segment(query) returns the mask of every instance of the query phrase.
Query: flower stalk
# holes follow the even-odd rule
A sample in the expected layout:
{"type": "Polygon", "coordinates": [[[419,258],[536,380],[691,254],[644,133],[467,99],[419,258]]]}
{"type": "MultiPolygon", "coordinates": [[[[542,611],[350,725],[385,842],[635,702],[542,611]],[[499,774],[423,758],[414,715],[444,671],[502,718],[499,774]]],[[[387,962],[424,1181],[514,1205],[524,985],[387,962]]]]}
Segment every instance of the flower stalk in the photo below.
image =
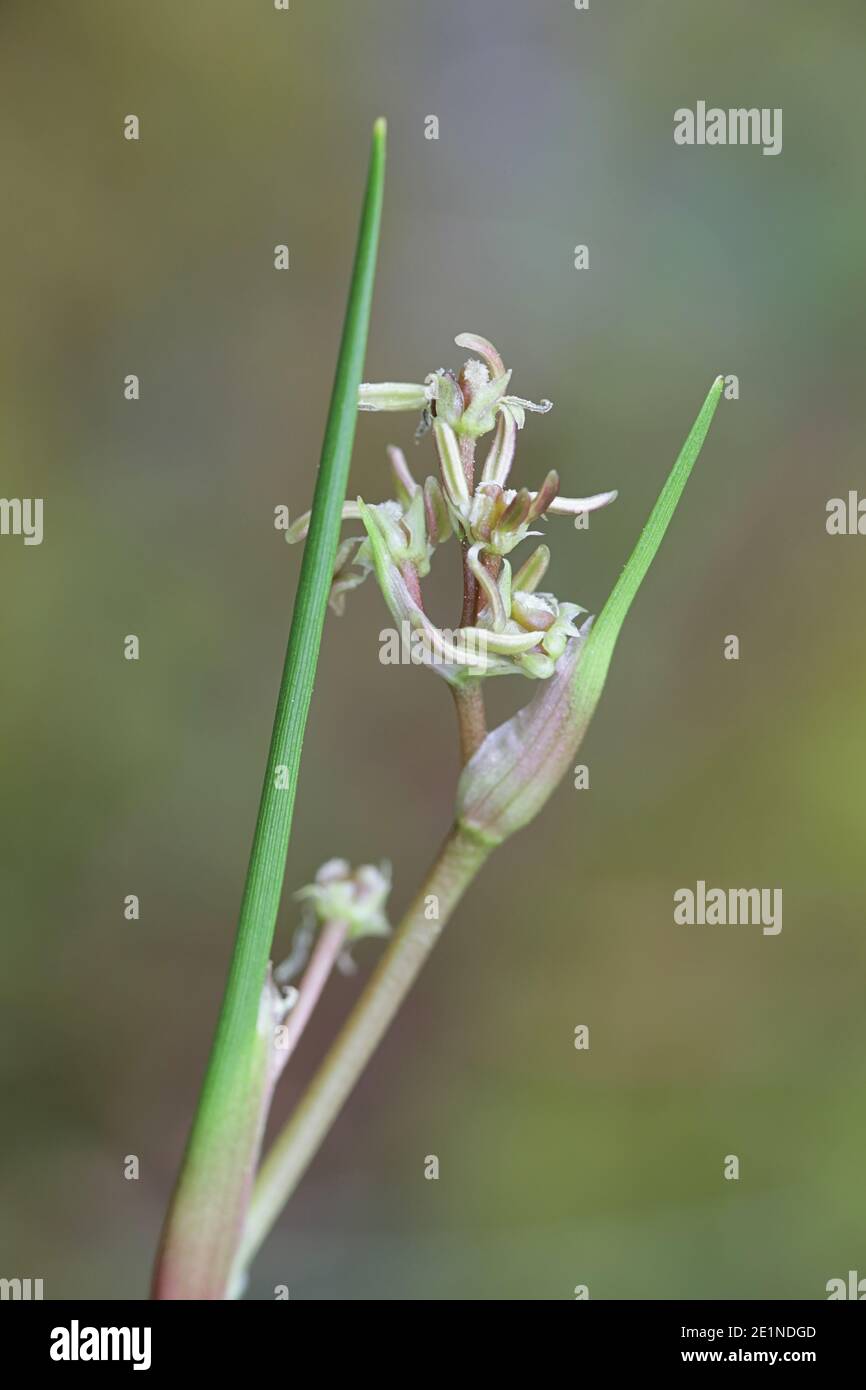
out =
{"type": "Polygon", "coordinates": [[[490,848],[456,828],[448,836],[365,989],[294,1114],[265,1157],[256,1182],[232,1284],[235,1294],[242,1288],[246,1269],[303,1175],[417,977],[458,902],[486,860],[490,848]]]}

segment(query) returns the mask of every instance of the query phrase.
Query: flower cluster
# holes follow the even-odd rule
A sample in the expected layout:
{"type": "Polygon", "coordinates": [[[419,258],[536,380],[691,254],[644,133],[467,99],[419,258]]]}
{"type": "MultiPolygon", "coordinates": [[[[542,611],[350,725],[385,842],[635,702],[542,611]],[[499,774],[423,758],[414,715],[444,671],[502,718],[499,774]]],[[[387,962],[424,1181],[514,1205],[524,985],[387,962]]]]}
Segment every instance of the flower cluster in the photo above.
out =
{"type": "MultiPolygon", "coordinates": [[[[422,634],[434,668],[454,685],[492,675],[516,673],[540,680],[551,676],[570,639],[582,631],[573,622],[585,609],[537,589],[548,567],[550,551],[541,544],[515,574],[507,557],[524,539],[542,534],[533,526],[548,515],[580,516],[614,501],[615,491],[574,499],[559,497],[559,475],[551,469],[538,491],[508,488],[519,432],[524,426],[527,412],[545,413],[552,408],[550,400],[536,403],[507,393],[512,375],[491,343],[475,335],[458,335],[456,344],[475,353],[458,373],[439,368],[419,384],[392,382],[360,386],[359,410],[422,412],[417,437],[432,429],[439,475],[428,477],[422,486],[414,479],[400,448],[388,449],[396,498],[378,504],[346,503],[342,518],[362,520],[367,535],[346,539],[338,550],[330,603],[337,613],[343,611],[346,593],[374,572],[392,616],[422,634]],[[419,581],[428,574],[434,550],[453,535],[461,542],[470,620],[455,632],[447,633],[433,623],[424,608],[419,581]],[[478,439],[493,434],[477,483],[475,457],[478,439]]],[[[286,534],[290,543],[305,537],[310,514],[300,518],[286,534]]]]}

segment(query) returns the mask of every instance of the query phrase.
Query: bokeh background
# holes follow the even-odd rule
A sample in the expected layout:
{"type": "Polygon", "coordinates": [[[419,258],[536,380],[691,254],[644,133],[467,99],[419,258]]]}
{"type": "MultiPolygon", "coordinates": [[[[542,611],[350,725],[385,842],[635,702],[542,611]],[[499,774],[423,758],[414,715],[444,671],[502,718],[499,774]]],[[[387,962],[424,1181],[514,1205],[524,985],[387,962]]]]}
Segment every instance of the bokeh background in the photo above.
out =
{"type": "MultiPolygon", "coordinates": [[[[452,336],[470,330],[493,338],[515,370],[514,390],[557,406],[521,436],[520,477],[532,487],[555,464],[568,494],[618,486],[621,498],[583,533],[551,520],[554,591],[599,610],[714,375],[737,373],[741,399],[724,403],[670,534],[630,617],[582,757],[591,789],[562,788],[542,817],[488,864],[255,1267],[249,1296],[342,1299],[568,1299],[582,1282],[594,1298],[822,1298],[827,1279],[866,1268],[866,1008],[864,538],[827,536],[826,500],[864,486],[864,11],[861,0],[593,1],[587,14],[565,0],[293,0],[287,15],[265,0],[4,0],[0,8],[3,495],[45,498],[44,545],[1,539],[3,637],[0,1275],[44,1277],[47,1297],[141,1298],[192,1111],[229,958],[300,558],[273,528],[274,506],[308,506],[331,380],[373,118],[390,119],[388,192],[367,377],[414,379],[461,358],[452,336]],[[784,150],[676,148],[672,111],[696,103],[784,108],[784,150]],[[672,892],[696,882],[784,889],[784,928],[674,926],[672,892]],[[139,144],[121,138],[127,112],[141,117],[139,144]],[[126,373],[141,375],[141,401],[122,399],[126,373]],[[125,634],[140,635],[141,661],[122,660],[125,634]],[[141,895],[141,921],[123,920],[125,894],[141,895]],[[290,245],[291,271],[273,270],[273,246],[290,245]],[[724,1155],[740,1156],[740,1182],[723,1180],[724,1155]],[[140,1181],[123,1180],[125,1155],[140,1156],[140,1181]],[[575,244],[589,244],[590,270],[574,271],[575,244]],[[740,661],[722,659],[727,634],[740,636],[740,661]],[[424,1181],[425,1155],[439,1155],[440,1181],[424,1181]],[[591,1028],[589,1052],[572,1047],[578,1023],[591,1028]],[[423,138],[427,115],[440,118],[439,142],[423,138]]],[[[298,916],[290,895],[330,855],[394,863],[394,914],[407,902],[450,818],[457,759],[451,699],[432,674],[378,663],[384,604],[370,583],[328,622],[306,746],[276,953],[285,952],[298,916]]],[[[285,1116],[380,949],[368,943],[356,978],[335,980],[283,1086],[275,1118],[285,1116]]],[[[411,443],[412,419],[360,419],[351,486],[372,500],[387,496],[384,443],[411,443]]],[[[443,551],[430,601],[444,623],[454,622],[458,585],[443,551]]],[[[491,705],[500,718],[530,689],[501,681],[491,705]]],[[[411,457],[429,470],[430,442],[411,457]]]]}

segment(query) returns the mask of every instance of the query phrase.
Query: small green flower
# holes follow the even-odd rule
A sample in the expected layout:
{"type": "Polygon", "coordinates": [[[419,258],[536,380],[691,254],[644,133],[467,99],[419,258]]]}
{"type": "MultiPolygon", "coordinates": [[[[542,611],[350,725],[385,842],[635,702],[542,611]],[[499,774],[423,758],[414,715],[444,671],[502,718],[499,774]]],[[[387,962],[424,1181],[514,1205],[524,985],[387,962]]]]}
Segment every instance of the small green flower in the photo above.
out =
{"type": "Polygon", "coordinates": [[[563,654],[569,638],[580,635],[572,620],[587,610],[574,603],[562,603],[551,593],[538,594],[534,590],[545,572],[549,552],[543,546],[538,550],[545,553],[519,572],[517,582],[512,580],[509,562],[504,559],[495,580],[480,558],[481,547],[477,545],[469,551],[468,562],[486,599],[478,614],[478,624],[483,629],[488,628],[498,634],[534,636],[533,644],[514,654],[513,661],[521,673],[533,679],[546,679],[553,674],[556,663],[563,654]]]}
{"type": "Polygon", "coordinates": [[[517,490],[504,488],[498,478],[487,480],[484,475],[473,494],[469,494],[462,472],[456,477],[459,454],[456,450],[456,437],[445,427],[437,427],[437,446],[443,440],[440,452],[444,491],[454,527],[470,544],[482,543],[491,555],[505,556],[527,537],[542,534],[531,527],[546,515],[581,515],[608,505],[617,498],[617,491],[608,491],[584,498],[562,498],[558,496],[559,480],[557,473],[551,469],[538,493],[524,488],[517,490]],[[443,455],[443,447],[448,453],[448,460],[443,455]]]}
{"type": "Polygon", "coordinates": [[[429,412],[460,435],[474,439],[495,429],[500,412],[508,414],[519,429],[523,427],[526,411],[545,413],[552,408],[552,402],[544,400],[537,404],[519,397],[505,395],[513,372],[506,369],[498,352],[486,339],[470,334],[460,334],[455,340],[456,344],[474,351],[478,355],[466,361],[459,375],[447,369],[440,369],[428,375],[423,383],[390,382],[374,384],[364,383],[359,387],[358,408],[363,411],[414,411],[429,412]]]}
{"type": "Polygon", "coordinates": [[[319,922],[340,921],[348,923],[347,941],[354,941],[369,936],[385,936],[391,932],[384,908],[391,890],[391,868],[386,862],[379,866],[363,865],[353,871],[348,861],[336,858],[326,862],[317,872],[314,882],[294,893],[297,899],[309,904],[319,922]]]}
{"type": "MultiPolygon", "coordinates": [[[[401,563],[412,566],[418,577],[424,577],[429,571],[431,558],[436,545],[449,538],[451,531],[450,515],[438,480],[428,476],[422,489],[411,475],[401,450],[391,445],[388,450],[397,498],[380,504],[376,508],[379,527],[385,533],[391,554],[401,563]]],[[[344,539],[337,551],[329,605],[339,617],[345,611],[345,594],[361,585],[373,568],[373,555],[368,537],[357,536],[344,539]]],[[[307,512],[297,519],[286,532],[286,542],[294,545],[307,537],[311,514],[307,512]]],[[[359,502],[345,502],[342,509],[342,520],[361,520],[359,502]]]]}

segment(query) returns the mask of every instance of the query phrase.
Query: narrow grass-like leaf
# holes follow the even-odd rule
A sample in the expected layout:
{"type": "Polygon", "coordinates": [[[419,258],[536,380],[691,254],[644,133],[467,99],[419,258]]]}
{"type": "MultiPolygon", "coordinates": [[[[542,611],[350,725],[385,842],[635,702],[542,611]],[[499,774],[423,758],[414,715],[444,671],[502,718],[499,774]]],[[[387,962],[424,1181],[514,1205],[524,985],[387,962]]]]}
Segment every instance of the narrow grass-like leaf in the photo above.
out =
{"type": "Polygon", "coordinates": [[[260,1012],[283,882],[302,747],[334,564],[357,415],[358,389],[362,379],[380,229],[385,167],[385,123],[381,119],[374,127],[371,158],[347,310],[263,786],[232,960],[210,1059],[183,1164],[167,1218],[154,1278],[154,1297],[161,1299],[219,1299],[225,1296],[234,1253],[241,1235],[264,1121],[271,1039],[267,1011],[260,1012]]]}

